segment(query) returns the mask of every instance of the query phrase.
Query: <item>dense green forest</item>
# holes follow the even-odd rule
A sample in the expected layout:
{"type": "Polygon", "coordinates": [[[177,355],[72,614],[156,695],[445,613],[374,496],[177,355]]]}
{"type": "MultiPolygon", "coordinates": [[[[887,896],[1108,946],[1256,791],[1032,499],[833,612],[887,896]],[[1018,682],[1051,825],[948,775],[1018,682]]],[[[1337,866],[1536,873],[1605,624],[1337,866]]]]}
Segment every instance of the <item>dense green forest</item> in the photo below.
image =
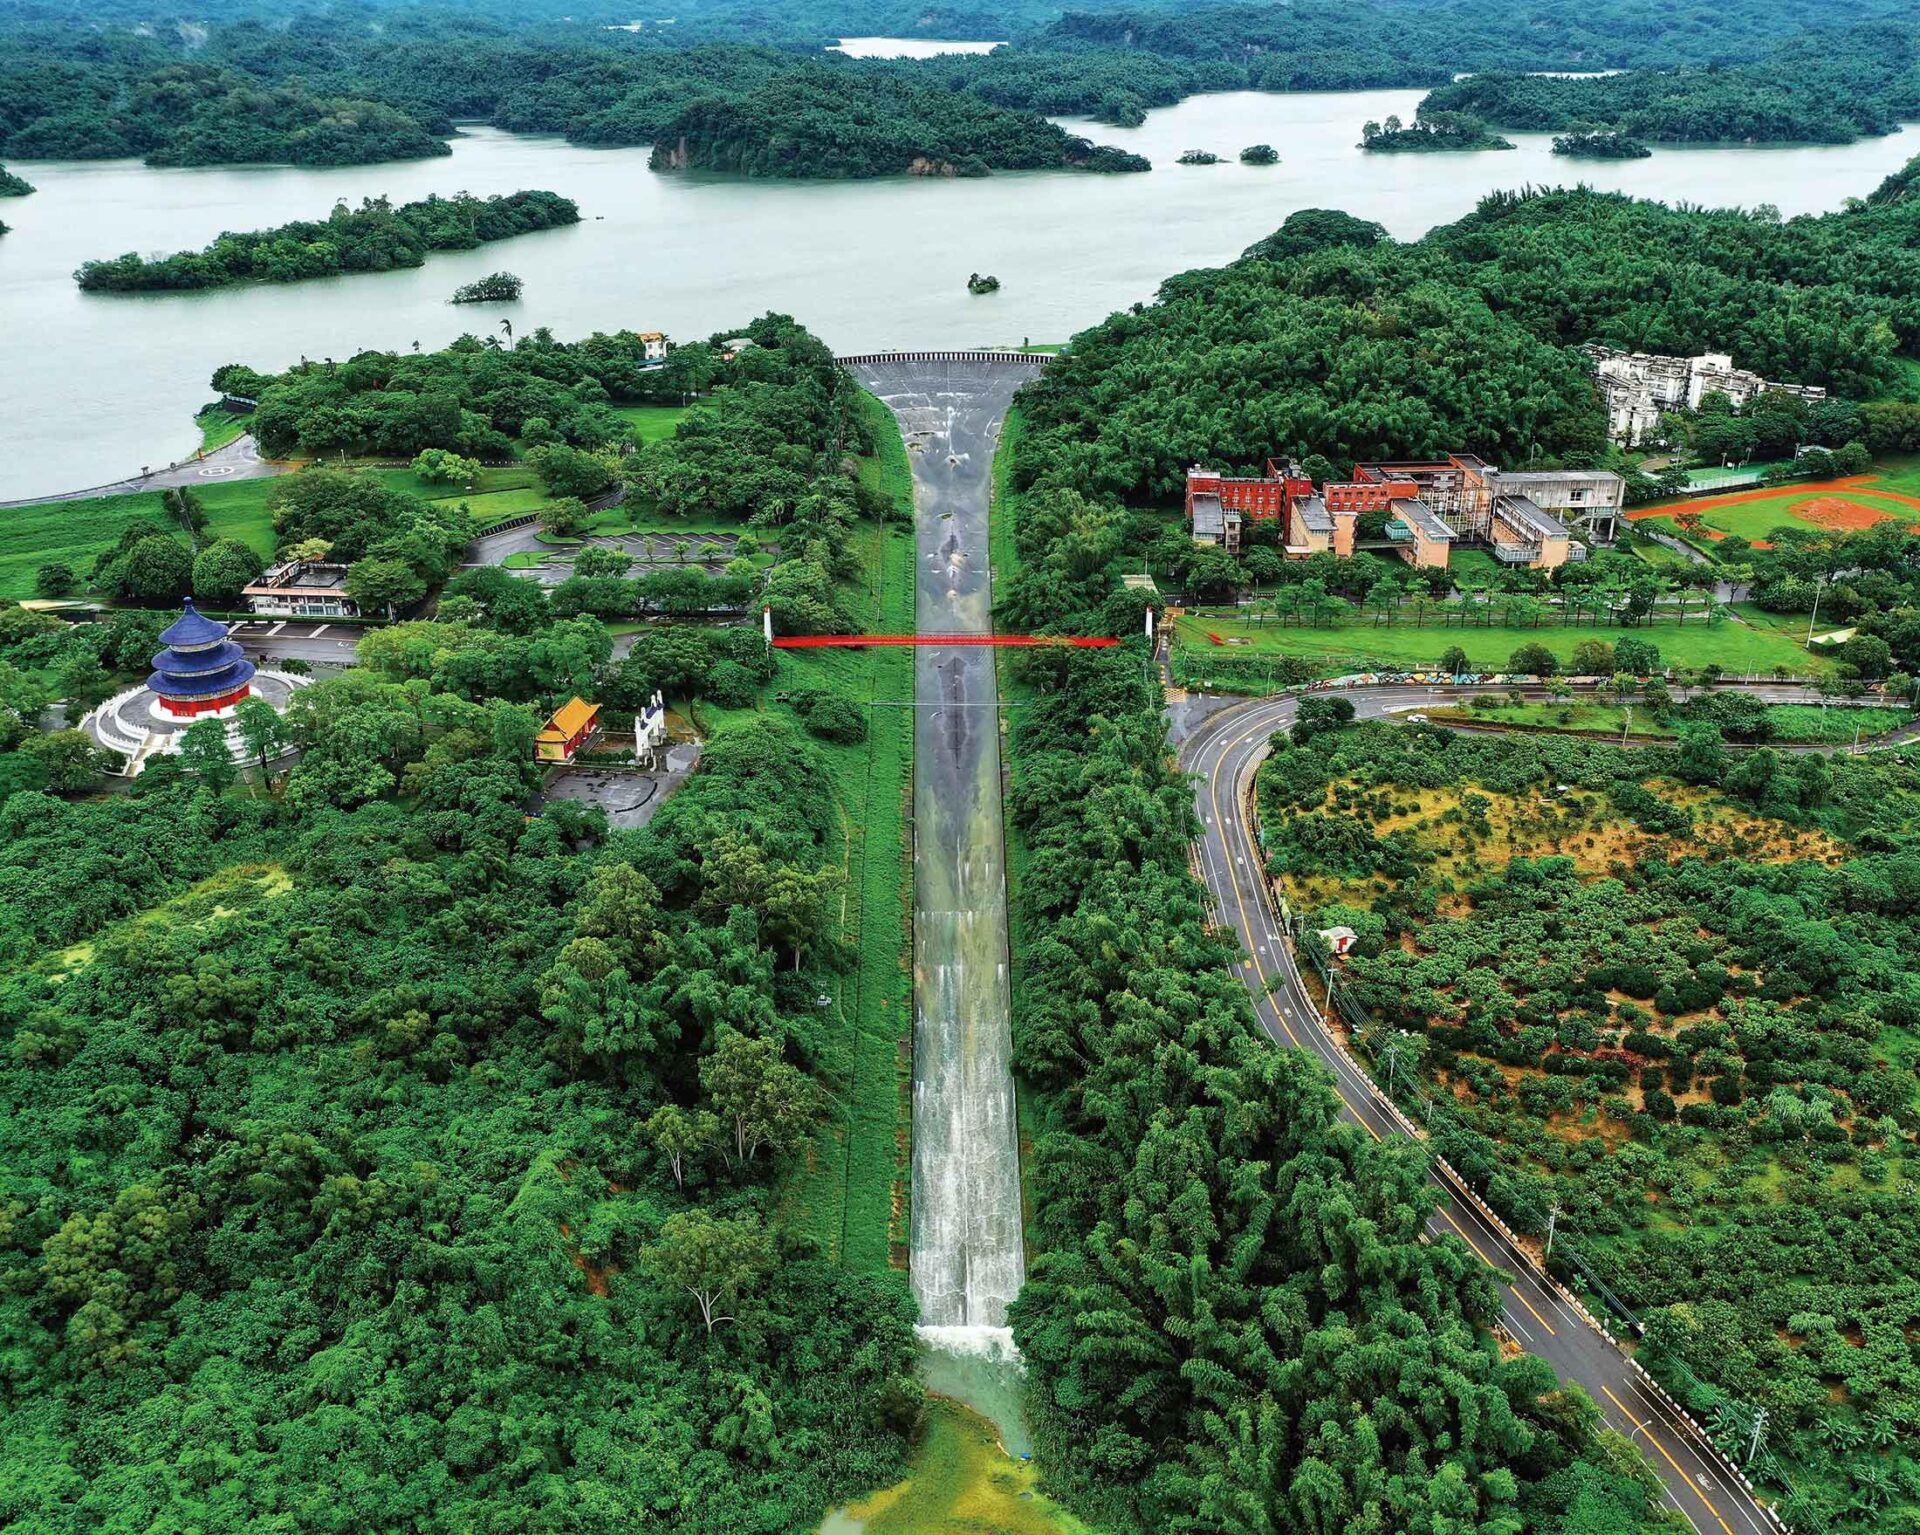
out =
{"type": "Polygon", "coordinates": [[[1549,1207],[1559,1206],[1554,1262],[1571,1281],[1609,1288],[1646,1320],[1644,1359],[1709,1420],[1740,1428],[1758,1407],[1798,1489],[1788,1522],[1861,1532],[1910,1527],[1920,1505],[1920,1426],[1917,1421],[1920,1229],[1908,1182],[1920,1105],[1914,831],[1920,823],[1920,779],[1910,758],[1729,753],[1721,734],[1758,706],[1731,698],[1725,711],[1691,712],[1678,745],[1631,752],[1563,740],[1491,738],[1371,724],[1279,741],[1259,780],[1273,867],[1312,929],[1345,921],[1362,935],[1343,977],[1403,1067],[1430,1091],[1433,1140],[1523,1230],[1544,1231],[1549,1207]]]}
{"type": "Polygon", "coordinates": [[[249,281],[287,282],[348,272],[374,272],[421,266],[430,251],[475,249],[479,244],[580,221],[575,203],[548,191],[524,191],[481,199],[462,193],[447,199],[437,196],[395,207],[386,197],[365,199],[358,212],[339,202],[325,221],[300,221],[263,231],[223,234],[203,251],[149,259],[130,253],[116,259],[86,262],[74,275],[79,286],[86,291],[137,291],[159,289],[198,289],[249,281]]]}
{"type": "Polygon", "coordinates": [[[74,804],[27,792],[5,802],[6,997],[4,1299],[7,1523],[41,1531],[127,1529],[189,1518],[201,1529],[517,1528],[573,1525],[643,1508],[668,1529],[804,1530],[830,1501],[891,1478],[914,1410],[912,1304],[901,1281],[847,1275],[781,1235],[769,1183],[815,1110],[806,1076],[815,980],[790,966],[794,946],[820,964],[813,928],[782,926],[780,883],[816,879],[832,797],[805,742],[768,727],[713,744],[704,769],[642,835],[617,835],[561,806],[523,818],[534,713],[354,674],[310,689],[290,725],[307,752],[274,796],[221,795],[221,775],[148,769],[134,794],[74,804]],[[693,1132],[681,1183],[670,1166],[662,1111],[672,1105],[693,1132]],[[731,1321],[708,1331],[693,1293],[724,1292],[731,1321]]]}
{"type": "Polygon", "coordinates": [[[1651,149],[1624,133],[1609,131],[1577,131],[1554,137],[1551,152],[1565,157],[1604,160],[1638,159],[1651,157],[1651,149]]]}
{"type": "Polygon", "coordinates": [[[393,106],[350,93],[316,94],[298,83],[269,83],[231,68],[196,62],[171,62],[162,53],[143,64],[122,63],[112,57],[65,56],[57,43],[50,56],[35,46],[10,47],[0,55],[0,150],[14,158],[111,158],[138,154],[156,166],[283,162],[317,166],[353,165],[448,154],[443,138],[452,126],[441,119],[422,120],[393,106]]]}
{"type": "MultiPolygon", "coordinates": [[[[1016,670],[1027,692],[1011,733],[1016,929],[1022,936],[1013,1023],[1017,1066],[1039,1097],[1028,1180],[1033,1207],[1029,1279],[1010,1316],[1027,1367],[1028,1409],[1051,1490],[1109,1532],[1480,1528],[1619,1535],[1660,1527],[1652,1482],[1631,1449],[1598,1425],[1594,1407],[1535,1358],[1502,1358],[1486,1328],[1499,1309],[1486,1272],[1463,1244],[1420,1235],[1433,1196],[1415,1146],[1377,1143],[1335,1121],[1336,1103],[1322,1069],[1301,1053],[1274,1049],[1257,1030],[1228,936],[1215,931],[1187,856],[1194,825],[1190,787],[1169,759],[1158,688],[1144,677],[1139,653],[1035,652],[1016,670]]],[[[1143,594],[1118,589],[1116,558],[1130,517],[1111,497],[1089,493],[1070,445],[1023,428],[1015,434],[1010,480],[1027,488],[999,514],[1015,517],[1014,621],[1137,635],[1143,594]]]]}
{"type": "Polygon", "coordinates": [[[1889,22],[1844,31],[1812,33],[1783,42],[1765,58],[1724,68],[1684,67],[1663,71],[1640,68],[1593,79],[1554,79],[1510,73],[1485,73],[1439,87],[1423,101],[1421,109],[1467,112],[1509,129],[1556,132],[1604,125],[1639,138],[1657,141],[1765,141],[1842,143],[1897,131],[1900,123],[1920,115],[1920,36],[1911,25],[1889,22]]]}
{"type": "MultiPolygon", "coordinates": [[[[1216,62],[1243,71],[1243,85],[1272,89],[1344,89],[1443,83],[1457,71],[1631,69],[1732,62],[1763,57],[1781,39],[1808,31],[1807,12],[1778,0],[1736,0],[1721,6],[1696,0],[1655,9],[1607,0],[1590,5],[1515,3],[1510,0],[1461,0],[1439,7],[1416,0],[1377,0],[1352,6],[1329,0],[1305,0],[1282,7],[1256,4],[1073,6],[1058,20],[1021,40],[1032,48],[1142,51],[1167,58],[1216,62]]],[[[1821,8],[1820,25],[1834,27],[1880,20],[1911,20],[1900,0],[1845,0],[1821,8]]]]}
{"type": "MultiPolygon", "coordinates": [[[[1085,114],[1113,124],[1138,124],[1147,109],[1205,90],[1445,86],[1459,71],[1736,66],[1721,73],[1734,83],[1811,69],[1799,96],[1854,132],[1875,130],[1910,97],[1910,39],[1871,57],[1877,32],[1852,33],[1837,51],[1825,39],[1768,51],[1804,29],[1804,12],[1776,0],[1648,14],[1619,0],[1589,8],[1542,7],[1519,19],[1503,0],[1470,0],[1443,8],[1402,0],[1347,7],[1320,0],[1286,7],[1080,9],[1062,17],[1030,4],[892,15],[889,6],[791,4],[702,6],[666,25],[627,30],[618,13],[452,4],[339,13],[235,6],[214,26],[76,27],[53,7],[21,7],[0,25],[0,152],[16,157],[145,155],[157,164],[269,161],[340,165],[442,153],[455,120],[484,120],[515,130],[560,132],[585,144],[662,144],[669,164],[683,134],[696,161],[788,176],[898,173],[915,162],[1021,167],[1081,162],[1038,114],[1085,114]],[[983,55],[864,62],[820,51],[832,37],[878,28],[889,34],[1016,37],[1015,45],[983,55]],[[835,131],[855,141],[857,153],[833,154],[835,131]],[[980,102],[1018,116],[983,114],[980,102]]],[[[1833,26],[1903,16],[1894,0],[1854,0],[1820,17],[1833,26]]],[[[1666,76],[1633,74],[1612,91],[1637,91],[1666,76]]]]}
{"type": "MultiPolygon", "coordinates": [[[[360,670],[308,687],[263,753],[301,752],[245,785],[206,737],[152,764],[124,795],[57,799],[92,782],[92,756],[75,732],[33,733],[45,699],[144,665],[165,612],[76,627],[10,608],[0,620],[0,974],[0,1165],[0,1331],[6,1359],[0,1503],[8,1527],[51,1531],[143,1528],[188,1518],[202,1531],[616,1528],[637,1517],[671,1530],[811,1531],[828,1505],[895,1480],[918,1409],[910,1293],[900,1276],[833,1264],[793,1226],[787,1189],[842,1084],[821,997],[853,959],[842,942],[843,795],[826,754],[849,736],[842,699],[725,716],[695,773],[642,832],[610,832],[599,811],[538,799],[528,760],[536,722],[558,699],[584,691],[628,712],[657,688],[751,705],[773,659],[751,631],[661,630],[617,662],[606,627],[527,581],[487,568],[450,582],[435,619],[369,636],[360,670]]],[[[827,349],[791,322],[772,316],[737,329],[756,341],[683,420],[690,438],[781,435],[780,476],[741,509],[779,522],[783,552],[764,580],[776,601],[843,601],[868,496],[844,455],[872,451],[871,414],[827,349]]],[[[430,509],[367,474],[317,469],[287,478],[271,506],[278,539],[379,566],[430,537],[430,509]]],[[[526,352],[516,380],[619,378],[624,351],[602,339],[526,352]]],[[[559,416],[567,385],[529,399],[559,416]]]]}
{"type": "Polygon", "coordinates": [[[920,85],[880,68],[799,64],[736,100],[698,100],[660,126],[650,163],[655,170],[693,168],[778,177],[852,177],[905,173],[942,176],[987,174],[992,169],[1026,170],[1071,167],[1100,171],[1150,170],[1144,157],[1089,143],[1034,114],[993,105],[970,93],[920,85]]]}

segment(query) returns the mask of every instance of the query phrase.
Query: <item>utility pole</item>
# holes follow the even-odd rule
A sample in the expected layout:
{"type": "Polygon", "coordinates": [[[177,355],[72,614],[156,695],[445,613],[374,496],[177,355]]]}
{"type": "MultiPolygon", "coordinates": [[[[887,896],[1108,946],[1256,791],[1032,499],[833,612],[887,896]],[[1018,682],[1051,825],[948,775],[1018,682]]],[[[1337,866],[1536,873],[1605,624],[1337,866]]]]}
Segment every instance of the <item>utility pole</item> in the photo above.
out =
{"type": "Polygon", "coordinates": [[[1764,1407],[1760,1407],[1756,1411],[1752,1437],[1745,1463],[1751,1465],[1761,1446],[1768,1414],[1764,1407]]]}
{"type": "Polygon", "coordinates": [[[1544,1257],[1550,1259],[1556,1232],[1557,1219],[1566,1212],[1556,1203],[1550,1208],[1544,1253],[1544,1257]]]}
{"type": "Polygon", "coordinates": [[[1621,746],[1623,750],[1627,745],[1629,732],[1633,716],[1632,705],[1623,705],[1623,714],[1624,712],[1621,746]]]}
{"type": "Polygon", "coordinates": [[[1807,634],[1806,641],[1809,645],[1812,640],[1820,597],[1823,591],[1823,584],[1816,580],[1816,593],[1811,612],[1807,634]]]}

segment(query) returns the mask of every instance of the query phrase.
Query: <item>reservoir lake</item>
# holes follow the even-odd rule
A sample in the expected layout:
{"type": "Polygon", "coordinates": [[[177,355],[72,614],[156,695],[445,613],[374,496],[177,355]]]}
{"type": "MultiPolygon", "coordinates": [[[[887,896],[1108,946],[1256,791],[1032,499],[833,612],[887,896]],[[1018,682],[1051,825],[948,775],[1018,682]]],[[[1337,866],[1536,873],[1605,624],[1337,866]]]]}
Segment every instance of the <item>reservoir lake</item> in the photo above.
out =
{"type": "Polygon", "coordinates": [[[1356,148],[1365,121],[1413,114],[1421,91],[1204,95],[1155,112],[1135,130],[1063,119],[1068,129],[1148,155],[1150,174],[1010,173],[972,180],[780,181],[649,171],[647,148],[600,150],[475,126],[454,140],[450,158],[330,170],[281,167],[151,169],[135,161],[12,163],[40,190],[0,206],[12,230],[0,242],[0,500],[101,484],[190,455],[199,440],[190,415],[212,397],[209,373],[229,361],[267,369],[370,349],[436,348],[460,334],[547,326],[564,338],[623,327],[699,337],[771,310],[791,313],[841,352],[1062,341],[1116,309],[1148,299],[1167,275],[1229,261],[1301,207],[1340,207],[1408,239],[1465,214],[1489,190],[1581,182],[1650,197],[1720,206],[1771,203],[1786,215],[1830,210],[1867,193],[1920,149],[1913,132],[1841,146],[1661,148],[1648,160],[1574,163],[1551,156],[1548,135],[1513,135],[1516,151],[1366,156],[1356,148]],[[324,217],[334,202],[384,194],[399,202],[465,190],[480,195],[546,188],[578,200],[583,223],[430,259],[420,270],[178,294],[82,295],[71,275],[87,259],[199,249],[221,233],[324,217]],[[526,279],[522,303],[455,307],[447,301],[457,285],[498,269],[526,279]],[[1274,167],[1242,167],[1234,157],[1252,143],[1271,143],[1282,157],[1274,167]],[[1196,168],[1174,163],[1184,149],[1212,150],[1228,163],[1196,168]],[[997,275],[1001,291],[976,298],[965,287],[970,272],[997,275]]]}

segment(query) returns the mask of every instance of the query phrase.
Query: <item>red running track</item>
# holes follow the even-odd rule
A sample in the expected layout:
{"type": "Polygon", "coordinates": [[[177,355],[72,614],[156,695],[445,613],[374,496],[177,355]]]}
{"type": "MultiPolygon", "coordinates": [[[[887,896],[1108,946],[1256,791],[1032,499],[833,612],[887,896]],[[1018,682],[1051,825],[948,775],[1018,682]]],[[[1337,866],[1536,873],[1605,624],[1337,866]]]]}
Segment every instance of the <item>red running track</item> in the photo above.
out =
{"type": "Polygon", "coordinates": [[[1110,637],[1076,636],[981,635],[883,635],[850,635],[776,636],[772,641],[774,648],[803,648],[889,646],[942,646],[1029,647],[1064,646],[1079,648],[1110,648],[1120,642],[1110,637]]]}

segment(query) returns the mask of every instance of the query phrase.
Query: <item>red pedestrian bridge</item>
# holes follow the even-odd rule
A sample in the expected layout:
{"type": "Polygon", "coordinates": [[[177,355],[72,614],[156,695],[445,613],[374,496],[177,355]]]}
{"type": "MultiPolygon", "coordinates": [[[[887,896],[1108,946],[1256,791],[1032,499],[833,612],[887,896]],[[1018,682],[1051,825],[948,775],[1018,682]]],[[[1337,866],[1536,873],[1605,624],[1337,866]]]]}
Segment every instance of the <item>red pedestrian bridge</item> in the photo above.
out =
{"type": "Polygon", "coordinates": [[[1037,647],[1109,648],[1120,642],[1110,637],[1078,636],[895,634],[857,634],[853,635],[816,635],[774,636],[770,642],[774,648],[796,649],[833,647],[898,646],[1030,648],[1037,647]]]}

